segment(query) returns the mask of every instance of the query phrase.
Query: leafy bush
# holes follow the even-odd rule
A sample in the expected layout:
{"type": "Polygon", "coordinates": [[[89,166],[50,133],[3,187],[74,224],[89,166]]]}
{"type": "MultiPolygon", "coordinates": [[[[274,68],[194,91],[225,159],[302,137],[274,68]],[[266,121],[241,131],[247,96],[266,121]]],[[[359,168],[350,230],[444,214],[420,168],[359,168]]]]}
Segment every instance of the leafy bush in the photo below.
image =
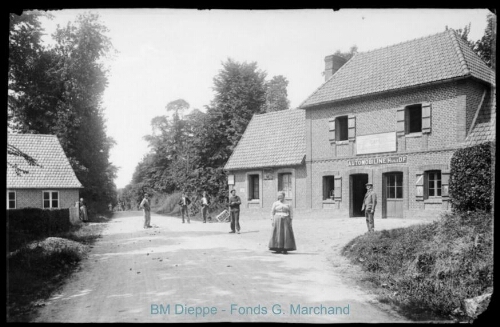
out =
{"type": "Polygon", "coordinates": [[[425,319],[430,318],[420,316],[424,313],[446,317],[455,309],[463,306],[463,300],[483,294],[493,287],[493,249],[492,214],[484,211],[468,213],[462,212],[444,214],[440,220],[428,224],[371,233],[357,237],[344,247],[343,253],[354,262],[361,265],[378,287],[384,285],[391,303],[397,304],[408,317],[416,319],[419,317],[425,319]]]}
{"type": "Polygon", "coordinates": [[[485,210],[491,211],[492,171],[492,165],[491,142],[461,149],[455,152],[451,160],[449,191],[450,201],[454,210],[463,211],[485,210]]]}

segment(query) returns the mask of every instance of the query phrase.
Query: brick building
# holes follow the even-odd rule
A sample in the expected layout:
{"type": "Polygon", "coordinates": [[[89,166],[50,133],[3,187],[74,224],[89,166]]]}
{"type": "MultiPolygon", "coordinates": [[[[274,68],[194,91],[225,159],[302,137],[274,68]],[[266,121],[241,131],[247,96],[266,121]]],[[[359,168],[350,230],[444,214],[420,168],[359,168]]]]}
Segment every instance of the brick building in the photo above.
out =
{"type": "MultiPolygon", "coordinates": [[[[372,182],[379,199],[374,218],[417,216],[433,216],[449,209],[448,186],[451,155],[461,146],[495,139],[496,106],[491,95],[495,79],[493,71],[477,56],[452,29],[442,33],[354,55],[348,62],[336,56],[325,57],[325,82],[299,106],[305,113],[304,127],[305,159],[303,163],[295,167],[294,185],[289,195],[295,208],[314,209],[328,212],[330,216],[355,217],[364,215],[361,208],[367,182],[372,182]]],[[[255,148],[270,149],[278,147],[281,140],[270,137],[273,119],[281,120],[287,114],[267,114],[254,117],[226,167],[235,177],[235,186],[244,185],[240,190],[249,190],[250,179],[264,174],[269,165],[264,160],[258,169],[249,174],[242,163],[249,143],[255,148]],[[271,129],[260,128],[267,136],[251,141],[254,125],[266,125],[258,122],[264,118],[271,129]]],[[[270,208],[271,199],[262,198],[260,208],[270,208]]],[[[272,190],[280,189],[279,172],[275,183],[272,190]]],[[[287,169],[282,162],[274,162],[274,167],[280,166],[283,171],[287,169]]],[[[264,185],[267,181],[259,176],[264,185]]]]}
{"type": "Polygon", "coordinates": [[[40,166],[29,166],[25,160],[19,156],[7,155],[8,164],[16,165],[29,173],[17,174],[14,168],[9,165],[7,167],[7,209],[27,208],[28,207],[45,209],[74,207],[79,198],[79,192],[82,187],[75,174],[56,136],[39,134],[7,134],[7,143],[36,159],[40,166]]]}

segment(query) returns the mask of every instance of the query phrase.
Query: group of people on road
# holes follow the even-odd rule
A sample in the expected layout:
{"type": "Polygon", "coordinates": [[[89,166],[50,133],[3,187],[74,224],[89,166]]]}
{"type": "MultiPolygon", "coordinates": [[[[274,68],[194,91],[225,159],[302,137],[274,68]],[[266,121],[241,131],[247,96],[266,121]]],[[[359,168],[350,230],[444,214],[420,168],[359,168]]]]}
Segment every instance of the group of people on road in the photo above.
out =
{"type": "MultiPolygon", "coordinates": [[[[277,253],[288,254],[289,251],[293,251],[297,249],[292,225],[293,215],[292,206],[285,202],[285,192],[281,191],[277,193],[277,200],[272,205],[271,211],[272,231],[271,238],[268,245],[269,249],[277,253]]],[[[374,214],[377,202],[377,196],[373,189],[373,183],[366,183],[366,191],[361,210],[365,212],[365,217],[369,233],[374,231],[374,214]]],[[[240,234],[241,229],[239,220],[241,200],[233,188],[230,192],[229,202],[230,222],[230,233],[235,233],[240,234]]],[[[184,191],[178,203],[181,209],[182,223],[190,223],[190,217],[188,207],[192,202],[184,191]]],[[[151,228],[150,221],[151,218],[150,213],[149,193],[145,193],[142,201],[139,207],[144,210],[144,228],[151,228]]],[[[205,190],[201,199],[201,211],[204,224],[206,222],[210,200],[205,190]]]]}

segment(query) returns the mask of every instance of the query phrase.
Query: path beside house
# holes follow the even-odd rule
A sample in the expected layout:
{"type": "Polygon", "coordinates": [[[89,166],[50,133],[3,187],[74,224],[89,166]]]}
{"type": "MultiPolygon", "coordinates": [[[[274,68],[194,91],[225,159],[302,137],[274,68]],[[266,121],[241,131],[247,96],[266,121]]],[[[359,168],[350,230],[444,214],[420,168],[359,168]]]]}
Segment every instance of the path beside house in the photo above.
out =
{"type": "MultiPolygon", "coordinates": [[[[366,231],[365,219],[317,219],[309,218],[295,219],[293,223],[298,250],[287,255],[274,254],[266,249],[271,229],[271,219],[257,219],[247,220],[242,216],[242,234],[229,234],[228,223],[202,223],[197,220],[185,225],[177,218],[152,215],[152,229],[142,230],[142,215],[118,212],[105,229],[101,238],[96,243],[82,267],[60,291],[52,296],[39,311],[35,322],[189,322],[254,321],[319,323],[366,322],[394,322],[406,320],[376,300],[375,296],[355,285],[351,276],[360,272],[358,267],[350,264],[340,253],[342,246],[354,237],[366,231]],[[321,307],[340,307],[333,315],[321,314],[321,307]],[[301,312],[293,314],[299,305],[301,312]]],[[[407,226],[423,221],[407,219],[385,219],[375,221],[376,230],[407,226]]]]}

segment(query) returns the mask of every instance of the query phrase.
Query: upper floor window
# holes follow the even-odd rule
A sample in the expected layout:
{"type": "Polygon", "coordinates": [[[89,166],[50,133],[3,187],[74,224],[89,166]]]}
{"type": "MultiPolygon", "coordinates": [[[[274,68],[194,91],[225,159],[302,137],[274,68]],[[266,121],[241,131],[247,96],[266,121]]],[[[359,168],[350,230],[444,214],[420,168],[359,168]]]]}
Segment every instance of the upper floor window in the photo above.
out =
{"type": "Polygon", "coordinates": [[[335,140],[338,141],[343,141],[348,140],[348,116],[343,116],[339,117],[336,117],[335,122],[335,140]]]}
{"type": "Polygon", "coordinates": [[[418,133],[422,132],[422,105],[420,104],[416,104],[418,105],[413,105],[405,107],[405,134],[418,133]]]}
{"type": "Polygon", "coordinates": [[[16,209],[16,192],[14,191],[8,191],[7,194],[7,209],[16,209]]]}
{"type": "Polygon", "coordinates": [[[249,200],[253,200],[258,199],[260,198],[259,193],[259,175],[249,175],[249,200]]]}
{"type": "Polygon", "coordinates": [[[290,173],[283,173],[278,175],[278,190],[281,191],[285,192],[285,198],[291,198],[292,196],[292,174],[290,173]]]}
{"type": "Polygon", "coordinates": [[[43,191],[43,208],[46,209],[55,208],[59,208],[59,192],[57,191],[43,191]]]}
{"type": "Polygon", "coordinates": [[[441,171],[437,170],[435,171],[427,171],[425,175],[426,179],[425,183],[427,187],[427,196],[428,198],[437,197],[441,197],[441,171]]]}

